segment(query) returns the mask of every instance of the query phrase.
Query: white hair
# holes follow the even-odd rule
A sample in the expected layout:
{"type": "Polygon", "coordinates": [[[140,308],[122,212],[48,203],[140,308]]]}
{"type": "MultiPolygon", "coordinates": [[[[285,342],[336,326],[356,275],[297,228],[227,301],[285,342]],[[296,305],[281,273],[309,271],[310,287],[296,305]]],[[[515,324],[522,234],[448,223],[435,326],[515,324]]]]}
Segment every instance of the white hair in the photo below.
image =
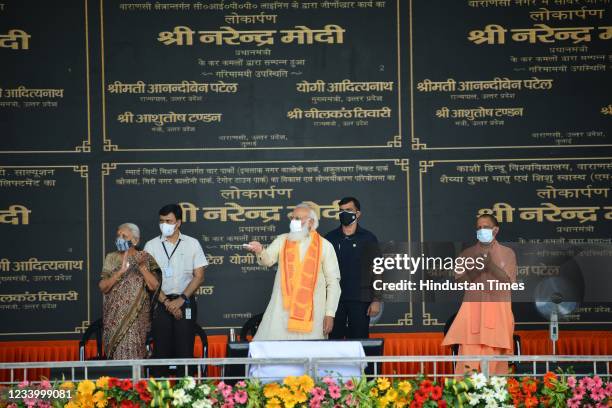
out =
{"type": "Polygon", "coordinates": [[[309,218],[313,220],[312,230],[317,230],[319,223],[318,217],[316,213],[310,204],[306,202],[302,202],[295,206],[295,209],[302,208],[308,209],[309,211],[309,218]]]}
{"type": "Polygon", "coordinates": [[[122,223],[117,229],[121,229],[125,228],[131,231],[132,234],[135,239],[139,240],[140,238],[140,230],[138,226],[136,224],[132,223],[122,223]]]}

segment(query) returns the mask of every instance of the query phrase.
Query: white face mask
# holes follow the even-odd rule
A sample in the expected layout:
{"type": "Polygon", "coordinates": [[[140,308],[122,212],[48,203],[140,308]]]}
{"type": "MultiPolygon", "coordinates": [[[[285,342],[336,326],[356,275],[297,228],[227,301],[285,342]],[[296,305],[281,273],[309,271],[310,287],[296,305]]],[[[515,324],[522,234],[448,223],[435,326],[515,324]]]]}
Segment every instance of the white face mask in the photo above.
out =
{"type": "Polygon", "coordinates": [[[483,228],[478,230],[477,231],[476,235],[478,240],[482,243],[487,244],[493,241],[494,236],[493,235],[493,229],[483,228]]]}
{"type": "Polygon", "coordinates": [[[291,220],[289,227],[290,228],[290,232],[300,232],[304,229],[303,228],[301,220],[291,220]]]}
{"type": "Polygon", "coordinates": [[[163,237],[168,237],[174,234],[175,229],[176,225],[174,224],[160,223],[159,225],[161,233],[163,237]]]}

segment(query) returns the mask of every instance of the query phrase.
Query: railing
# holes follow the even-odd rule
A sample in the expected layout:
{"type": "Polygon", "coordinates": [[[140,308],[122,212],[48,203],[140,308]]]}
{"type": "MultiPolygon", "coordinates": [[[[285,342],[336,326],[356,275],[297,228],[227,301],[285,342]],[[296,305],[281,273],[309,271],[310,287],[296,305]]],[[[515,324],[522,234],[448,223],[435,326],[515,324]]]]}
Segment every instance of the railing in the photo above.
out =
{"type": "MultiPolygon", "coordinates": [[[[0,373],[9,371],[9,381],[0,382],[4,385],[16,384],[19,380],[17,377],[27,378],[30,370],[51,369],[62,373],[63,378],[51,378],[51,380],[62,379],[74,381],[97,378],[119,368],[124,368],[125,375],[120,378],[130,378],[135,381],[148,377],[149,370],[155,366],[176,366],[178,377],[190,374],[197,379],[240,380],[248,377],[249,367],[266,365],[303,367],[303,372],[316,379],[324,375],[321,371],[323,366],[342,365],[370,365],[369,377],[409,378],[424,374],[435,379],[442,377],[452,377],[457,375],[439,369],[438,365],[448,368],[449,364],[459,364],[463,362],[479,362],[483,374],[488,377],[490,372],[489,368],[492,362],[506,361],[529,365],[531,368],[520,370],[519,375],[543,376],[547,371],[553,370],[561,363],[566,366],[571,363],[579,365],[582,372],[577,371],[576,376],[591,375],[598,375],[609,381],[611,377],[612,356],[563,356],[551,355],[535,356],[531,355],[525,356],[506,355],[502,356],[393,356],[354,358],[227,358],[119,360],[9,363],[0,363],[0,373]],[[420,365],[419,374],[393,373],[381,374],[381,364],[397,364],[410,363],[420,365]],[[236,376],[226,375],[230,366],[244,367],[244,374],[236,376]],[[221,374],[217,376],[206,376],[207,367],[221,367],[221,374]],[[91,373],[92,369],[105,368],[105,374],[97,373],[91,373]],[[433,365],[432,371],[425,367],[433,365]]],[[[267,378],[259,378],[265,382],[267,378]]]]}
{"type": "MultiPolygon", "coordinates": [[[[399,373],[383,375],[389,378],[397,378],[416,377],[422,374],[426,374],[435,379],[439,377],[458,377],[464,375],[444,372],[438,370],[438,363],[447,364],[459,364],[463,362],[480,362],[480,370],[486,377],[490,377],[490,363],[495,362],[529,363],[531,369],[520,371],[518,375],[528,375],[542,378],[546,372],[554,370],[562,363],[590,364],[593,371],[583,372],[577,376],[592,375],[598,375],[610,378],[611,374],[612,356],[573,356],[545,355],[541,356],[533,355],[520,356],[512,355],[478,356],[394,356],[368,357],[359,359],[351,358],[313,358],[311,362],[311,372],[316,373],[320,364],[331,364],[338,363],[347,364],[352,362],[357,363],[371,363],[373,367],[373,377],[383,376],[379,371],[379,364],[392,363],[417,363],[421,366],[418,374],[405,374],[399,373]],[[433,365],[433,369],[428,373],[426,369],[426,364],[433,365]]],[[[512,376],[516,374],[509,373],[502,376],[512,376]]]]}

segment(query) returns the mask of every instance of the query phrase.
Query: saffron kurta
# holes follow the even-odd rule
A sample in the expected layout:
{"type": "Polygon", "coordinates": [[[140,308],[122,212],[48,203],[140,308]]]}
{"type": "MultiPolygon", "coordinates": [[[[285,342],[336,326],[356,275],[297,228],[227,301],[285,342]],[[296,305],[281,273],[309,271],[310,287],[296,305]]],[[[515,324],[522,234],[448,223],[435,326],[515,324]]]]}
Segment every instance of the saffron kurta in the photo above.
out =
{"type": "MultiPolygon", "coordinates": [[[[466,291],[463,302],[453,323],[443,341],[443,345],[460,345],[459,355],[480,355],[513,354],[513,344],[514,320],[511,305],[510,291],[488,291],[466,291]]],[[[504,270],[511,282],[516,282],[516,257],[512,249],[493,241],[489,248],[478,243],[462,252],[459,256],[476,258],[486,252],[492,263],[504,270]]],[[[485,284],[485,288],[489,288],[488,280],[497,280],[494,274],[485,269],[473,282],[485,284]]],[[[491,365],[491,374],[507,374],[507,363],[500,363],[491,365]]],[[[461,362],[457,364],[457,373],[463,374],[466,365],[472,369],[479,369],[478,364],[461,362]]]]}
{"type": "MultiPolygon", "coordinates": [[[[316,284],[313,295],[313,327],[311,332],[307,333],[293,332],[288,330],[289,312],[283,307],[283,298],[281,286],[281,267],[277,267],[272,294],[261,323],[253,340],[291,340],[324,339],[323,328],[324,315],[334,317],[340,296],[340,273],[336,255],[330,242],[321,237],[322,245],[322,253],[320,259],[316,284]]],[[[288,234],[281,234],[265,249],[257,257],[258,264],[268,267],[278,263],[280,254],[283,249],[288,234]]],[[[311,241],[310,235],[298,243],[300,258],[302,261],[311,241]]]]}

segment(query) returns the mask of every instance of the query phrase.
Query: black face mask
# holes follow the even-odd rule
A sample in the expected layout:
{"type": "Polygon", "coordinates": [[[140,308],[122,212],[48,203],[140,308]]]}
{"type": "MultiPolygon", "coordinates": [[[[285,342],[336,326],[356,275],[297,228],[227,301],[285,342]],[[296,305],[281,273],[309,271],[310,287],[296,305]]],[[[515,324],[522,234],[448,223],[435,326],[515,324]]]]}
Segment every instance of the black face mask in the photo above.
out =
{"type": "Polygon", "coordinates": [[[357,216],[356,213],[354,213],[346,211],[342,211],[339,215],[339,218],[341,225],[345,226],[349,226],[357,220],[357,216]]]}

